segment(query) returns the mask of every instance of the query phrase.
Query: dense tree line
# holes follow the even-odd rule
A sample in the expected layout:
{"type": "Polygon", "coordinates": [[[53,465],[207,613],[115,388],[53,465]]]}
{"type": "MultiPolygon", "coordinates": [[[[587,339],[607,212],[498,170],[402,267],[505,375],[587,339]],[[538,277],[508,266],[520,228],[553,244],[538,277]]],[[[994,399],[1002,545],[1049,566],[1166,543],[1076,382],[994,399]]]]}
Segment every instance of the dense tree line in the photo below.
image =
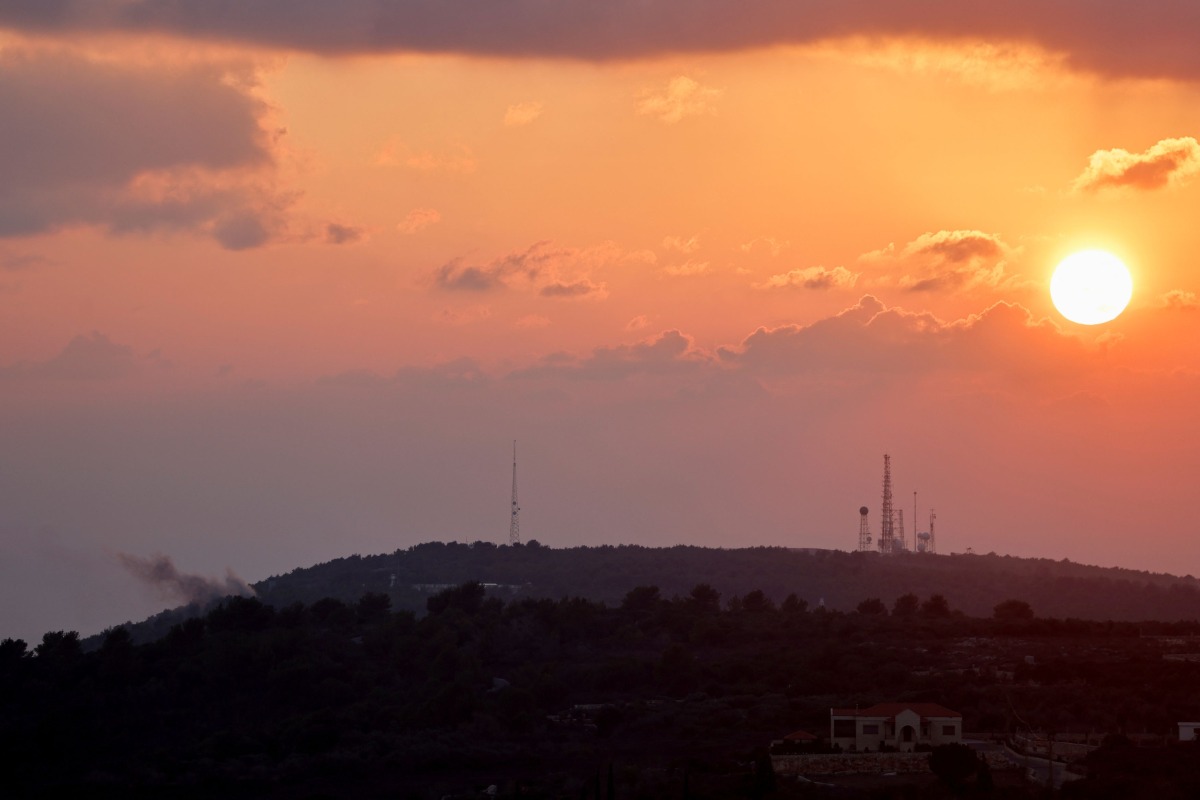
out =
{"type": "MultiPolygon", "coordinates": [[[[1014,731],[1022,726],[1061,731],[1169,731],[1180,718],[1200,718],[1199,664],[1162,659],[1163,641],[1146,635],[1147,625],[1043,618],[1022,600],[1001,601],[986,618],[965,616],[944,595],[878,597],[849,613],[813,606],[792,592],[779,601],[760,589],[727,596],[705,582],[670,597],[654,584],[637,586],[612,605],[579,598],[501,600],[471,581],[428,595],[424,615],[393,609],[388,595],[369,592],[350,604],[334,598],[276,608],[257,599],[229,598],[202,616],[179,623],[158,641],[138,645],[123,627],[106,632],[99,647],[86,653],[75,633],[51,632],[34,648],[13,639],[0,642],[0,750],[9,797],[84,791],[88,796],[429,797],[497,784],[506,795],[593,797],[677,797],[685,781],[691,797],[759,796],[786,791],[759,769],[767,743],[795,729],[826,733],[829,707],[905,699],[940,703],[963,712],[968,730],[1014,731]]],[[[1153,632],[1183,636],[1200,634],[1195,623],[1157,624],[1153,632]]]]}

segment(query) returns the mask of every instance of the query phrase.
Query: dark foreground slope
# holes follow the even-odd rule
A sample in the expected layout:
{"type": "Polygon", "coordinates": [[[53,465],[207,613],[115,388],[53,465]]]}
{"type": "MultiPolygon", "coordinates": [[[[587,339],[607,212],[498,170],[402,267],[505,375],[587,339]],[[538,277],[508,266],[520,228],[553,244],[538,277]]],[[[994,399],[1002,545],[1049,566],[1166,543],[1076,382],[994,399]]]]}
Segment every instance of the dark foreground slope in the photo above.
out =
{"type": "MultiPolygon", "coordinates": [[[[962,712],[967,731],[1173,732],[1175,720],[1200,718],[1200,663],[1163,658],[1195,641],[1200,625],[1065,622],[1015,615],[1010,619],[971,619],[933,602],[905,615],[846,613],[808,608],[794,595],[775,605],[753,590],[733,605],[703,585],[671,601],[650,586],[632,589],[614,607],[579,599],[489,599],[480,585],[469,584],[430,595],[425,616],[391,610],[386,595],[368,594],[351,606],[334,599],[276,609],[256,599],[233,598],[150,644],[136,645],[122,628],[109,632],[96,652],[84,653],[74,635],[48,634],[32,656],[21,642],[0,642],[0,767],[5,797],[476,797],[491,784],[502,798],[946,797],[927,782],[900,795],[838,792],[775,781],[764,761],[766,744],[793,730],[828,731],[828,708],[897,700],[937,702],[962,712]]],[[[1102,780],[1087,797],[1110,797],[1102,780]]],[[[1017,786],[1004,797],[1037,796],[1017,786]]]]}
{"type": "Polygon", "coordinates": [[[253,586],[261,599],[278,606],[297,601],[309,603],[329,595],[351,603],[366,591],[389,594],[395,607],[423,611],[426,596],[439,585],[475,581],[497,585],[496,594],[556,598],[576,596],[609,603],[618,602],[631,586],[656,585],[665,597],[687,594],[697,583],[707,583],[729,598],[759,589],[777,602],[793,593],[813,607],[823,604],[833,610],[852,610],[865,598],[879,598],[889,607],[901,594],[944,595],[953,607],[973,616],[990,616],[995,605],[1009,598],[1025,600],[1042,616],[1106,620],[1172,620],[1200,618],[1200,583],[1195,579],[1121,569],[1091,567],[1070,562],[991,555],[908,555],[886,558],[874,553],[768,548],[719,549],[684,546],[665,548],[613,546],[554,549],[531,543],[514,547],[477,543],[427,543],[384,555],[347,557],[263,581],[253,586]]]}

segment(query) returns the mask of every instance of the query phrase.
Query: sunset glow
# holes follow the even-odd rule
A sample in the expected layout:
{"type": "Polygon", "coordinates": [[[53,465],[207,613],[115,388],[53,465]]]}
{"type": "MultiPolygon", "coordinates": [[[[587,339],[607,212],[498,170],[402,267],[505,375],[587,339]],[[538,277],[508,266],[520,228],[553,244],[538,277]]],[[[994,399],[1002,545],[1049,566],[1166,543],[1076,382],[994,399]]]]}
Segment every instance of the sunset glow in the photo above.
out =
{"type": "Polygon", "coordinates": [[[1012,554],[1200,575],[1200,541],[1177,509],[1192,492],[1200,440],[1200,271],[1200,64],[1196,16],[1179,4],[1089,3],[935,4],[880,0],[857,3],[601,2],[428,3],[403,0],[246,4],[105,0],[0,5],[0,551],[0,596],[17,634],[72,627],[86,632],[161,609],[163,600],[126,565],[164,553],[185,571],[255,580],[318,561],[440,539],[505,540],[512,440],[521,441],[523,535],[551,545],[609,544],[854,548],[861,505],[878,506],[880,456],[891,453],[898,492],[936,508],[941,551],[1012,554]],[[1137,278],[1117,298],[1046,286],[1053,265],[1098,249],[1123,255],[1137,278]]]}

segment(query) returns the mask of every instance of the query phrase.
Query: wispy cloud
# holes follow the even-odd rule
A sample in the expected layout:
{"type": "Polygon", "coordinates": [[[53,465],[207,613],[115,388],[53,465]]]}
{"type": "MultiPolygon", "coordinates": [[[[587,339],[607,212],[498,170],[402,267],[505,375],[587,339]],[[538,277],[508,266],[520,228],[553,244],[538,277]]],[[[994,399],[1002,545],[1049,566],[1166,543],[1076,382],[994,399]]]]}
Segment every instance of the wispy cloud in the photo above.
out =
{"type": "Polygon", "coordinates": [[[504,118],[504,125],[510,127],[516,127],[528,125],[541,116],[543,109],[543,103],[532,101],[519,103],[508,106],[504,118]]]}
{"type": "Polygon", "coordinates": [[[840,265],[831,269],[819,266],[802,269],[796,269],[772,276],[760,284],[755,284],[758,289],[815,289],[820,290],[836,288],[852,288],[858,280],[860,273],[853,273],[840,265]]]}
{"type": "Polygon", "coordinates": [[[397,230],[403,234],[413,234],[440,222],[442,218],[440,213],[436,209],[428,208],[415,208],[409,212],[401,222],[397,224],[397,230]]]}
{"type": "Polygon", "coordinates": [[[686,117],[712,114],[716,113],[716,100],[722,95],[722,90],[704,86],[697,81],[687,76],[678,76],[671,79],[663,89],[645,90],[641,93],[637,108],[639,114],[653,116],[667,124],[676,124],[686,117]]]}

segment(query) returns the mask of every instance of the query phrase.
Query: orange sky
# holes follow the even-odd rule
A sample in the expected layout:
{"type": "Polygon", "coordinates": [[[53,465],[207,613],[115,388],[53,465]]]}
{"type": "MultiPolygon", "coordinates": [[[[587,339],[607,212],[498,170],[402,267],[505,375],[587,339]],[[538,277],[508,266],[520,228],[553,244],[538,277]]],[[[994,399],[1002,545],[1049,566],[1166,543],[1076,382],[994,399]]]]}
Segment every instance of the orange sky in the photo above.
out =
{"type": "Polygon", "coordinates": [[[230,567],[249,580],[350,553],[388,551],[432,538],[505,541],[510,440],[521,440],[523,532],[553,546],[612,543],[854,547],[860,505],[870,505],[876,529],[883,452],[892,453],[899,506],[938,509],[940,550],[1008,553],[1180,573],[1200,571],[1200,551],[1186,509],[1200,455],[1196,208],[1200,207],[1200,66],[1191,44],[1199,32],[1183,6],[1074,1],[997,16],[963,7],[948,16],[918,0],[829,3],[511,3],[503,20],[486,4],[455,0],[422,17],[409,0],[294,6],[272,0],[233,10],[192,2],[109,1],[49,6],[18,1],[0,13],[0,515],[0,637],[68,627],[87,632],[159,609],[168,600],[124,574],[115,554],[167,553],[184,569],[213,576],[230,567]],[[1117,321],[1090,329],[1064,320],[1048,301],[1048,276],[1062,256],[1092,246],[1119,254],[1135,275],[1134,301],[1117,321]]]}

